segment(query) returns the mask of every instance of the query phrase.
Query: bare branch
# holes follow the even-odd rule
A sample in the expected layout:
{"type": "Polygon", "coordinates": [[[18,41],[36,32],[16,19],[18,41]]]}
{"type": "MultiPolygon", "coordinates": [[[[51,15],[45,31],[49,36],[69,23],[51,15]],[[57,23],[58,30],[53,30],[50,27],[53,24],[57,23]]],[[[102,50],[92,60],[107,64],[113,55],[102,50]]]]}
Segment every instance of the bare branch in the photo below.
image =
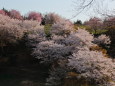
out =
{"type": "MultiPolygon", "coordinates": [[[[71,19],[75,18],[77,16],[81,13],[87,11],[97,9],[98,11],[96,12],[104,16],[111,16],[109,12],[109,15],[108,12],[103,13],[103,12],[100,12],[101,8],[101,7],[103,8],[105,12],[106,9],[108,8],[106,7],[108,6],[104,7],[107,8],[105,9],[102,7],[104,4],[105,6],[105,2],[108,0],[101,0],[100,1],[96,0],[77,0],[77,2],[73,2],[75,5],[74,11],[77,12],[75,14],[71,19]]],[[[112,3],[114,2],[112,1],[115,1],[115,0],[109,0],[108,1],[110,2],[106,3],[107,4],[112,3]]],[[[109,9],[109,11],[110,11],[110,10],[109,9]]]]}

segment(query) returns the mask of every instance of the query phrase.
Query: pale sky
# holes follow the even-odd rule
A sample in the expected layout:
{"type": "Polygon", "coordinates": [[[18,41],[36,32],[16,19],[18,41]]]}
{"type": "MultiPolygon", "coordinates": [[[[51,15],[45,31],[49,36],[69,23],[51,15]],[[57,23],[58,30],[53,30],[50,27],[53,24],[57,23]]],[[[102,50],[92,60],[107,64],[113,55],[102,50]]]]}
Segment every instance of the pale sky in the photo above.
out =
{"type": "MultiPolygon", "coordinates": [[[[76,0],[0,0],[0,8],[1,10],[4,6],[4,8],[9,10],[14,9],[15,9],[21,12],[22,15],[26,14],[30,11],[34,11],[39,12],[43,14],[51,12],[54,12],[62,16],[63,17],[68,18],[66,19],[71,19],[73,15],[75,15],[76,12],[72,10],[74,9],[73,3],[74,5],[73,1],[78,1],[76,0]]],[[[83,21],[87,20],[92,16],[97,16],[95,15],[91,12],[86,13],[86,12],[79,14],[76,18],[72,19],[72,21],[76,21],[78,19],[83,21]]],[[[115,3],[113,3],[109,6],[112,8],[115,8],[115,3]]]]}

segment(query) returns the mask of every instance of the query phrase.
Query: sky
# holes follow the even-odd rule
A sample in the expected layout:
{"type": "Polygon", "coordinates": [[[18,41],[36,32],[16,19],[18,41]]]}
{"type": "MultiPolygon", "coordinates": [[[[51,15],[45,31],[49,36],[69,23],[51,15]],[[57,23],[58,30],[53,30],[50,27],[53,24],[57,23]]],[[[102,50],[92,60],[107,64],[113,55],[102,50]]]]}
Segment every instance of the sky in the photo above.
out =
{"type": "MultiPolygon", "coordinates": [[[[50,13],[48,12],[53,12],[58,14],[62,16],[63,17],[68,18],[66,19],[71,19],[73,21],[80,20],[84,21],[88,20],[91,16],[93,16],[95,15],[91,12],[87,12],[89,13],[84,12],[80,14],[74,18],[73,17],[76,13],[74,9],[74,1],[78,1],[76,0],[0,0],[0,8],[1,10],[4,6],[4,8],[9,10],[14,9],[20,11],[22,15],[26,15],[28,12],[33,11],[39,12],[43,14],[50,13]]],[[[114,6],[115,2],[114,4],[111,4],[111,8],[115,8],[114,6]]]]}

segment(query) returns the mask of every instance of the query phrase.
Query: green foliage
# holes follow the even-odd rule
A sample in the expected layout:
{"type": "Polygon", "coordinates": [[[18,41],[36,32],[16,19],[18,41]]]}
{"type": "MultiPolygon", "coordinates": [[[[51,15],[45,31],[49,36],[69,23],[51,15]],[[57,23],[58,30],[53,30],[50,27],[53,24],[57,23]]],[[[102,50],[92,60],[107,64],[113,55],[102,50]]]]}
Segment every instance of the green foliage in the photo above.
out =
{"type": "Polygon", "coordinates": [[[91,30],[91,32],[89,33],[96,34],[102,34],[107,32],[109,30],[101,29],[97,29],[99,30],[94,31],[96,30],[91,30]]]}
{"type": "Polygon", "coordinates": [[[74,29],[78,30],[77,29],[79,28],[84,29],[86,29],[86,26],[82,25],[80,25],[74,24],[74,29]]]}
{"type": "Polygon", "coordinates": [[[109,30],[105,29],[99,29],[95,30],[90,28],[92,27],[83,25],[76,25],[75,23],[74,28],[76,31],[78,28],[85,29],[92,34],[97,35],[103,34],[107,32],[109,30]]]}
{"type": "Polygon", "coordinates": [[[50,37],[51,36],[50,29],[51,31],[51,26],[53,25],[49,24],[46,24],[44,27],[44,32],[45,30],[46,37],[50,37]]]}

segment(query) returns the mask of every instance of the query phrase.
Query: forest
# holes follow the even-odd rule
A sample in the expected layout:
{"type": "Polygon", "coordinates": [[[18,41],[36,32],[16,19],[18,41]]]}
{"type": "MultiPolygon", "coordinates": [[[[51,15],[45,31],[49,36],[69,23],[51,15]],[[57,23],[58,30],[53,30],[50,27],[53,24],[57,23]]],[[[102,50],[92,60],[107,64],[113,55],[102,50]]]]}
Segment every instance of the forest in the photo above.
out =
{"type": "Polygon", "coordinates": [[[88,20],[84,22],[77,20],[73,22],[55,13],[48,13],[43,15],[39,12],[31,11],[25,16],[21,15],[20,11],[14,10],[8,10],[4,8],[0,10],[0,86],[115,86],[115,30],[115,16],[109,16],[102,19],[97,17],[93,17],[88,20]]]}

